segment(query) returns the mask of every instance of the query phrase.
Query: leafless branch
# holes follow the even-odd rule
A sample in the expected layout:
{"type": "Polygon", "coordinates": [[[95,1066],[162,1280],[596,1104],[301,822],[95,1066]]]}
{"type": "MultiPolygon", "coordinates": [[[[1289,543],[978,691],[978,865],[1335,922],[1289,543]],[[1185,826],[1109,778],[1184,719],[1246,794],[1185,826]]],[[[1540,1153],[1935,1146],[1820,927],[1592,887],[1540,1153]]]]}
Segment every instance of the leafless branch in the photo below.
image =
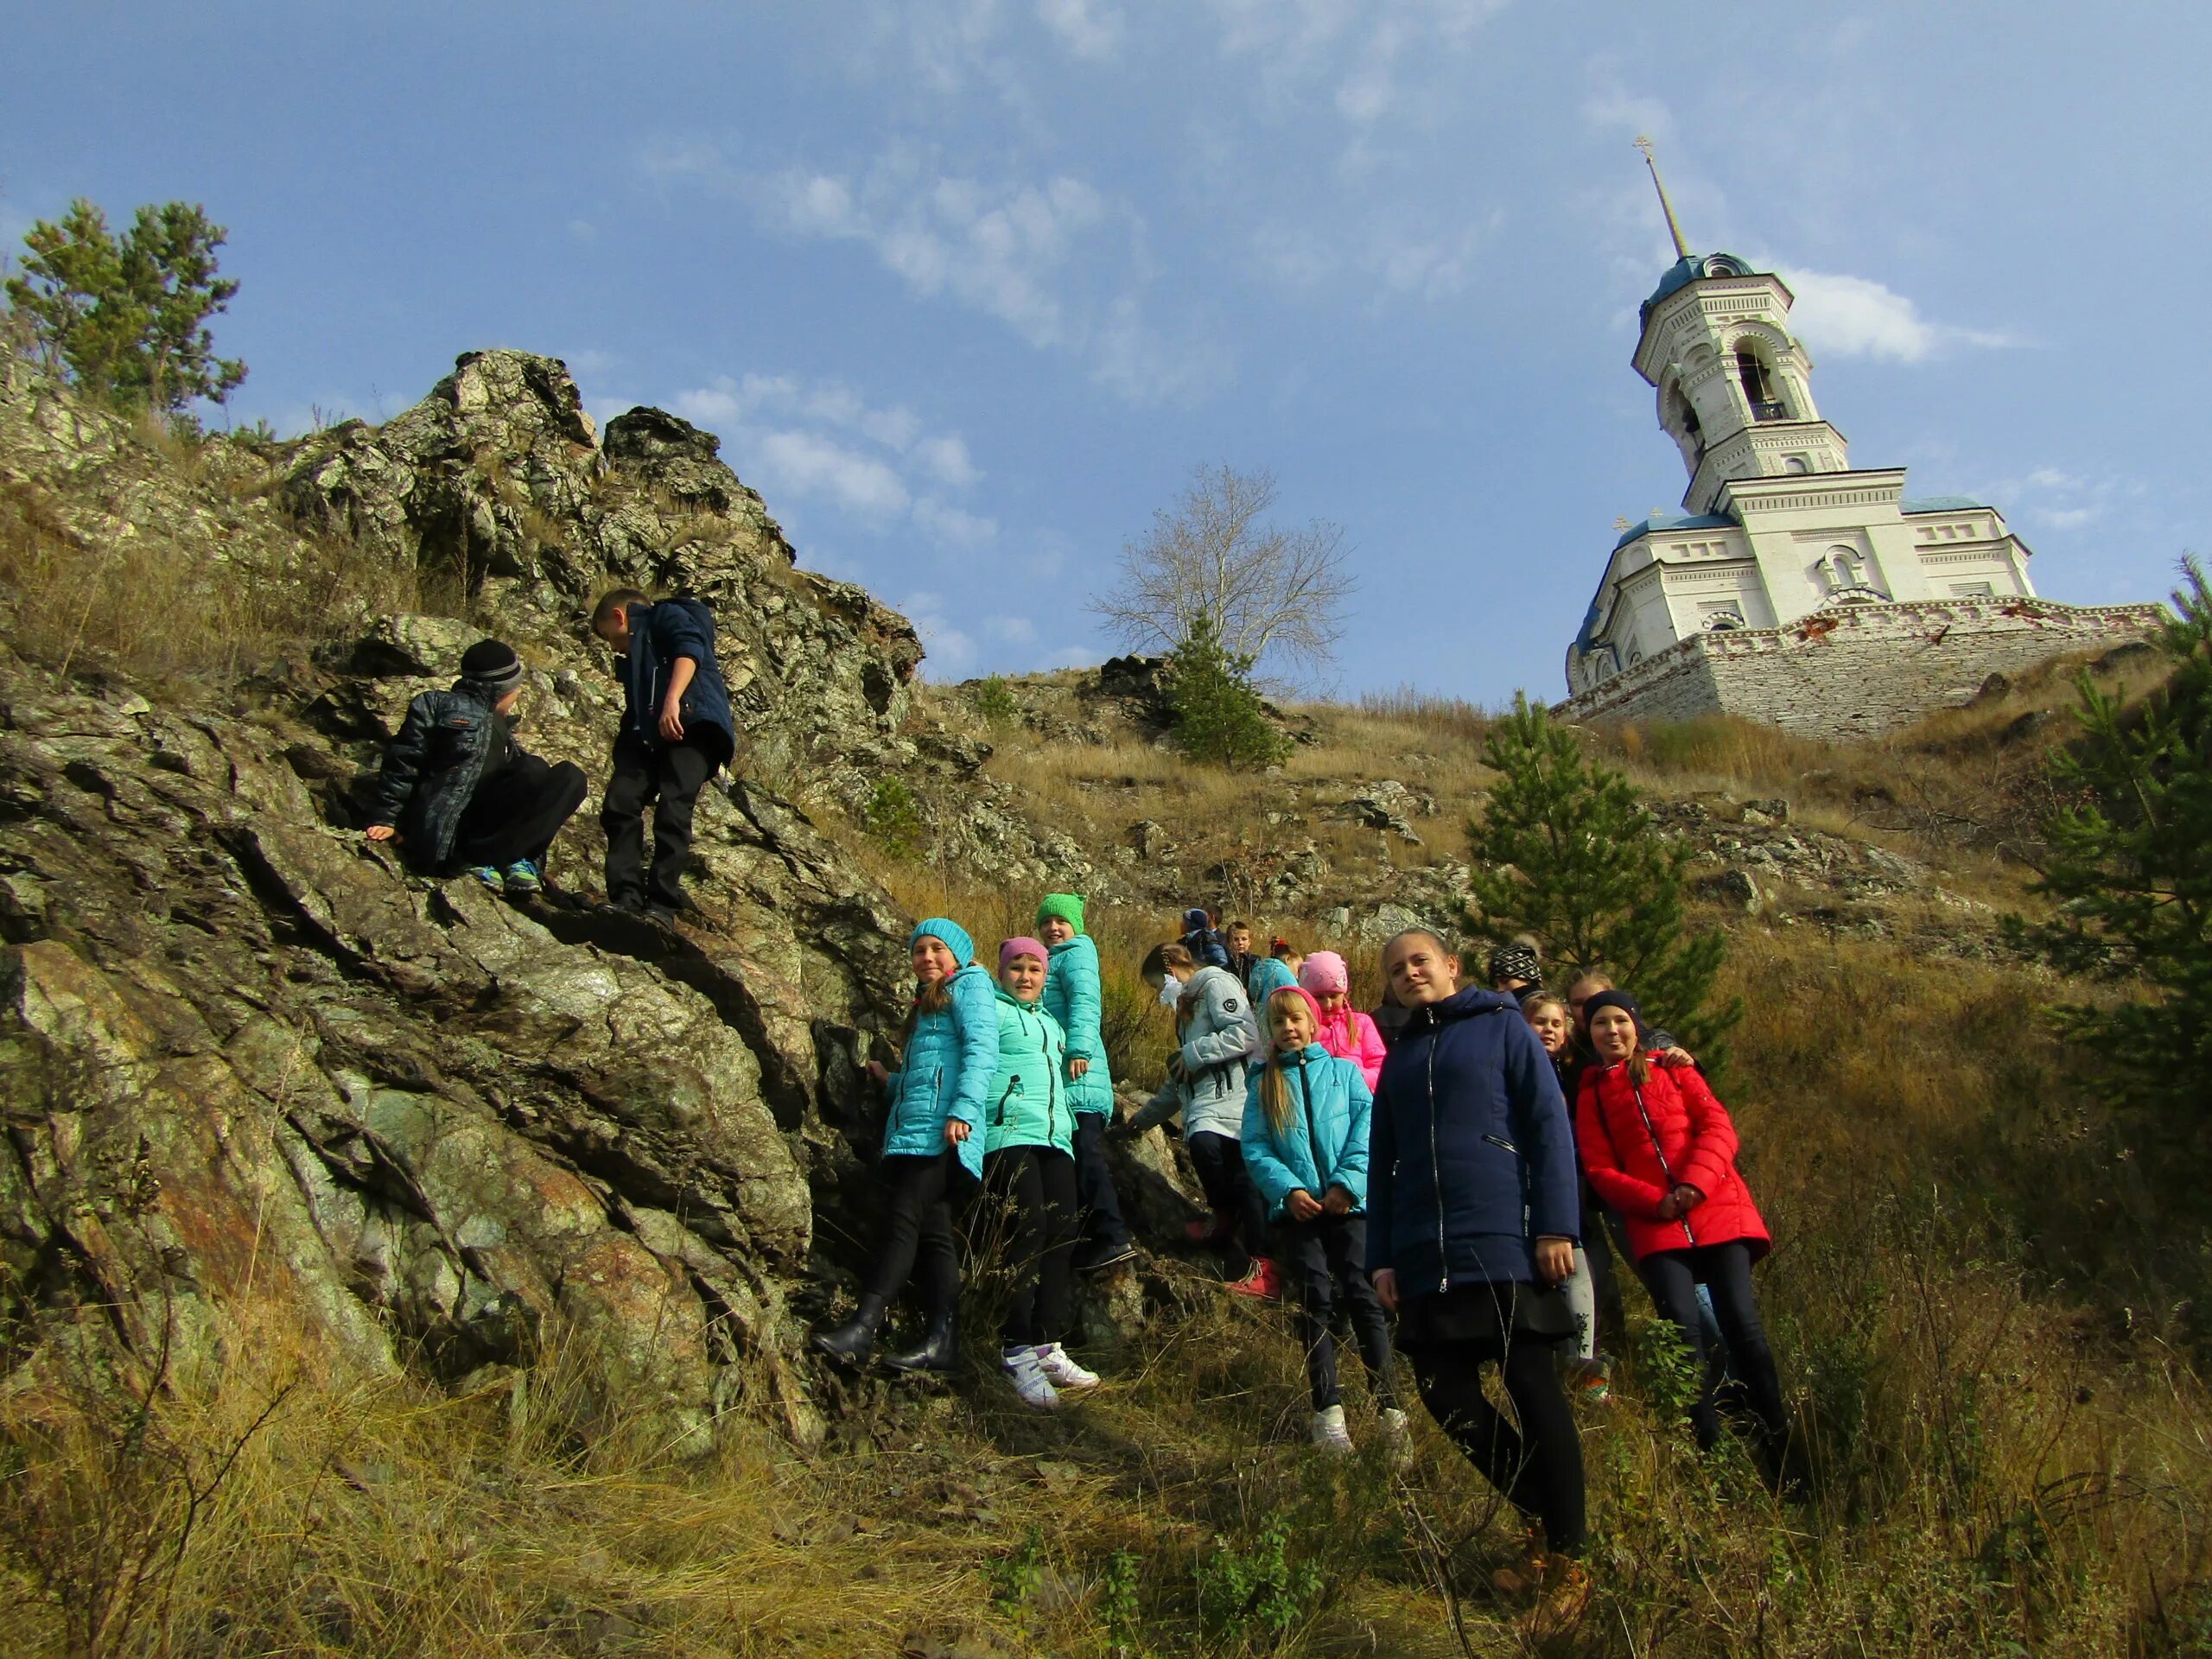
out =
{"type": "Polygon", "coordinates": [[[1201,614],[1214,618],[1227,648],[1262,665],[1309,675],[1326,666],[1344,631],[1345,602],[1355,588],[1343,527],[1320,519],[1291,531],[1268,522],[1265,516],[1276,499],[1277,486],[1272,472],[1243,473],[1225,464],[1198,467],[1174,505],[1157,510],[1147,535],[1123,546],[1116,586],[1090,601],[1116,639],[1132,650],[1173,651],[1201,614]]]}

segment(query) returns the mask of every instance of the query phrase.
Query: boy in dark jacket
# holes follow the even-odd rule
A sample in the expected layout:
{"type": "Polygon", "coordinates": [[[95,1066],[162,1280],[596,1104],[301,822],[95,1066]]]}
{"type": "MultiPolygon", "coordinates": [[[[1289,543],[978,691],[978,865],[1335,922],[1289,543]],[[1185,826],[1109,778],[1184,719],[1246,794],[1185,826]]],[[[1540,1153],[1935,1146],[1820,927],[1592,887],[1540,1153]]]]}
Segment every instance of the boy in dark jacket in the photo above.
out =
{"type": "Polygon", "coordinates": [[[1204,907],[1193,906],[1185,911],[1183,919],[1185,931],[1179,942],[1191,954],[1198,967],[1213,966],[1226,969],[1231,967],[1229,949],[1221,933],[1213,926],[1213,916],[1204,907]]]}
{"type": "Polygon", "coordinates": [[[625,715],[613,750],[613,772],[602,803],[601,823],[607,836],[606,886],[610,905],[667,919],[687,906],[681,888],[697,795],[717,769],[731,761],[735,747],[734,717],[714,652],[715,624],[705,605],[693,600],[653,601],[639,589],[618,588],[601,596],[594,610],[593,631],[624,657],[625,715]],[[650,877],[645,869],[642,816],[647,804],[654,804],[654,846],[650,877]]]}
{"type": "Polygon", "coordinates": [[[510,645],[487,639],[470,647],[461,658],[461,676],[450,690],[428,692],[415,698],[384,757],[376,819],[365,831],[372,842],[397,841],[409,867],[424,874],[444,874],[458,866],[494,891],[535,893],[543,887],[543,867],[551,840],[582,803],[588,785],[582,770],[570,762],[551,765],[517,746],[510,729],[525,677],[524,664],[510,645]]]}

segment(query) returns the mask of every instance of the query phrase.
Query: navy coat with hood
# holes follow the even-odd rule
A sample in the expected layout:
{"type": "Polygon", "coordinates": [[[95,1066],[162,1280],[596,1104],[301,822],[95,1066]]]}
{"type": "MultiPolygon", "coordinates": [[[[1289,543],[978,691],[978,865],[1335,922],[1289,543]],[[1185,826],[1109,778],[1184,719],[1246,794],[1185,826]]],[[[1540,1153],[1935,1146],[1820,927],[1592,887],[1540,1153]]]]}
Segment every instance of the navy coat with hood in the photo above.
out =
{"type": "Polygon", "coordinates": [[[1412,1010],[1379,1075],[1372,1119],[1368,1204],[1370,1268],[1393,1268],[1402,1300],[1482,1281],[1536,1281],[1532,1242],[1540,1236],[1579,1236],[1579,1185],[1570,1120],[1551,1061],[1511,996],[1470,987],[1443,1001],[1412,1010]]]}
{"type": "Polygon", "coordinates": [[[625,672],[626,709],[623,731],[655,750],[663,745],[658,725],[669,676],[677,659],[689,657],[696,664],[680,705],[687,741],[719,752],[725,764],[735,754],[734,721],[728,694],[715,654],[715,624],[707,606],[695,600],[674,599],[650,604],[636,603],[629,607],[632,640],[625,672]]]}

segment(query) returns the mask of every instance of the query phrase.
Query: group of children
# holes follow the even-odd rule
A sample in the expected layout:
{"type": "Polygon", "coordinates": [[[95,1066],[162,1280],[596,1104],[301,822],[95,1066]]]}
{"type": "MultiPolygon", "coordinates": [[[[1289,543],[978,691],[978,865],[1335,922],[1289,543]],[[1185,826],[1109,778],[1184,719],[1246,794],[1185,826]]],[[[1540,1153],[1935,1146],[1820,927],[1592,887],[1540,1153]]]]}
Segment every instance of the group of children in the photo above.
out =
{"type": "MultiPolygon", "coordinates": [[[[505,642],[485,639],[464,652],[454,686],[416,696],[386,750],[366,835],[372,842],[396,842],[410,868],[427,875],[465,873],[495,892],[531,896],[543,891],[550,844],[588,793],[587,778],[572,762],[552,765],[519,747],[512,734],[528,671],[518,653],[505,642]]],[[[641,590],[622,587],[601,595],[592,613],[593,632],[618,654],[625,703],[602,801],[607,899],[613,907],[668,921],[688,906],[683,888],[696,799],[709,779],[734,758],[735,721],[715,652],[715,626],[709,607],[694,599],[653,600],[641,590]],[[648,868],[642,816],[653,809],[653,849],[648,868]]]]}
{"type": "Polygon", "coordinates": [[[1115,1099],[1100,1025],[1103,1003],[1096,947],[1084,932],[1082,899],[1059,893],[1046,896],[1037,912],[1038,935],[1011,938],[999,947],[995,982],[977,961],[969,933],[948,918],[923,920],[909,938],[916,992],[896,1071],[870,1063],[888,1098],[881,1161],[890,1196],[880,1247],[854,1315],[812,1338],[817,1351],[848,1365],[872,1358],[892,1301],[920,1264],[925,1332],[918,1346],[883,1358],[893,1370],[944,1372],[957,1368],[960,1274],[954,1214],[977,1185],[987,1197],[984,1252],[1007,1267],[1006,1304],[1000,1325],[1001,1365],[1023,1402],[1046,1410],[1100,1380],[1067,1352],[1075,1270],[1109,1267],[1135,1255],[1104,1162],[1103,1139],[1115,1099]]]}
{"type": "MultiPolygon", "coordinates": [[[[1143,965],[1176,1020],[1166,1083],[1126,1128],[1135,1133],[1176,1116],[1211,1211],[1189,1235],[1230,1251],[1232,1292],[1294,1298],[1318,1446],[1349,1452],[1333,1327],[1342,1317],[1363,1361],[1383,1442],[1401,1455],[1410,1441],[1395,1370],[1401,1352],[1435,1422],[1531,1523],[1529,1554],[1497,1579],[1554,1616],[1586,1595],[1584,1480],[1579,1433],[1554,1355],[1570,1343],[1586,1392],[1603,1398],[1599,1304],[1619,1319],[1606,1233],[1618,1230],[1658,1311],[1675,1325],[1705,1372],[1692,1417],[1700,1446],[1718,1442],[1722,1380],[1732,1376],[1770,1479],[1783,1483],[1789,1423],[1750,1279],[1770,1238],[1737,1167],[1734,1126],[1688,1056],[1603,976],[1585,975],[1561,1000],[1543,990],[1535,949],[1517,943],[1492,956],[1493,990],[1461,985],[1459,960],[1427,929],[1401,932],[1382,950],[1389,1027],[1351,1006],[1347,965],[1335,952],[1250,954],[1248,931],[1193,911],[1183,938],[1155,948],[1143,965]],[[1512,1416],[1491,1403],[1482,1377],[1497,1366],[1512,1416]]],[[[965,1179],[988,1193],[983,1247],[1009,1281],[999,1359],[1021,1400],[1043,1408],[1100,1381],[1068,1352],[1074,1254],[1086,1216],[1111,1212],[1116,1262],[1132,1254],[1098,1148],[1114,1109],[1098,1026],[1098,961],[1074,895],[1052,894],[1039,908],[1039,937],[1006,941],[995,988],[957,924],[935,918],[914,930],[915,1009],[899,1071],[881,1074],[892,1100],[883,1157],[892,1195],[880,1254],[854,1318],[814,1340],[830,1357],[854,1363],[871,1355],[887,1308],[927,1247],[923,1344],[885,1361],[898,1369],[951,1369],[959,1274],[952,1219],[965,1179]]]]}
{"type": "MultiPolygon", "coordinates": [[[[1276,940],[1259,956],[1249,928],[1196,906],[1141,967],[1175,1018],[1165,1083],[1127,1127],[1135,1133],[1176,1115],[1210,1209],[1188,1236],[1224,1250],[1232,1293],[1294,1298],[1319,1446],[1350,1451],[1332,1328],[1341,1313],[1357,1342],[1386,1443],[1407,1447],[1393,1352],[1403,1352],[1435,1422],[1532,1523],[1529,1558],[1498,1578],[1553,1611],[1580,1605],[1585,1515],[1580,1442],[1554,1354],[1565,1343],[1586,1396],[1605,1397],[1601,1334],[1621,1319],[1616,1244],[1703,1368],[1692,1420],[1700,1446],[1717,1444],[1726,1378],[1771,1481],[1787,1484],[1788,1418],[1750,1275],[1771,1239],[1736,1165],[1736,1129],[1689,1056],[1605,976],[1585,974],[1560,998],[1545,990],[1533,940],[1492,953],[1490,989],[1461,986],[1459,960],[1427,929],[1402,931],[1382,950],[1383,1000],[1371,1015],[1353,1007],[1343,957],[1276,940]],[[1491,1403],[1481,1378],[1497,1365],[1515,1421],[1491,1403]]],[[[880,1243],[854,1315],[813,1342],[830,1358],[855,1364],[873,1357],[892,1301],[919,1270],[922,1335],[883,1363],[909,1372],[955,1369],[962,1269],[954,1217],[978,1189],[987,1198],[970,1237],[1006,1270],[999,1360],[1020,1400],[1045,1409],[1101,1382],[1070,1353],[1073,1277],[1135,1256],[1103,1154],[1116,1105],[1103,1038],[1099,959],[1077,895],[1055,893],[1039,905],[1034,933],[1002,942],[993,976],[957,922],[935,917],[912,932],[912,1005],[894,1071],[871,1065],[889,1100],[880,1158],[887,1196],[880,1243]]],[[[415,697],[385,755],[369,838],[396,842],[416,870],[466,873],[506,893],[537,893],[550,842],[585,797],[582,771],[526,753],[512,735],[527,671],[510,645],[487,639],[464,652],[454,687],[415,697]]],[[[608,902],[666,919],[679,911],[696,798],[736,746],[707,607],[621,588],[599,600],[591,626],[620,655],[625,709],[602,804],[608,902]],[[650,868],[641,817],[656,808],[650,868]]]]}

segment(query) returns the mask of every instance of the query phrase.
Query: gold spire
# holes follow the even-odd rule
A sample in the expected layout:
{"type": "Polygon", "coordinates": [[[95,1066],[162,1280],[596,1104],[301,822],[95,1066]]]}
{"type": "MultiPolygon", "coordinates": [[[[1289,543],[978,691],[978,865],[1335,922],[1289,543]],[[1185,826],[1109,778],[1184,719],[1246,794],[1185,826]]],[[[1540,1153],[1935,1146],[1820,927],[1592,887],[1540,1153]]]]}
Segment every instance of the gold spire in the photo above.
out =
{"type": "Polygon", "coordinates": [[[1656,166],[1651,140],[1640,134],[1633,144],[1643,156],[1650,172],[1678,257],[1688,258],[1691,253],[1656,166]]]}

